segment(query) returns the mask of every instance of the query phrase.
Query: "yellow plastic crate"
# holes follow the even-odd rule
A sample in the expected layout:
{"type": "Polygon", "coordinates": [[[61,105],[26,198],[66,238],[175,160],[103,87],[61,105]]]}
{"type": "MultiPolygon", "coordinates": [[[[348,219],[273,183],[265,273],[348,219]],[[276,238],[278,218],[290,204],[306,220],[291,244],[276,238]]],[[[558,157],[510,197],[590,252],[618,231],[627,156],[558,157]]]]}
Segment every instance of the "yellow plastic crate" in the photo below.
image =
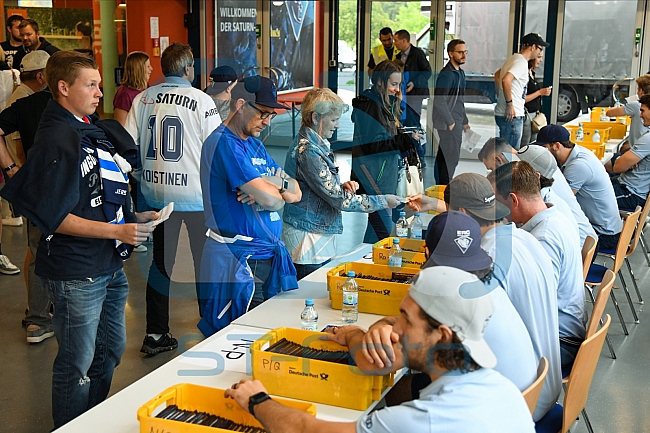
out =
{"type": "Polygon", "coordinates": [[[579,144],[586,148],[590,150],[600,159],[604,158],[606,147],[605,143],[584,142],[579,144]]]}
{"type": "Polygon", "coordinates": [[[600,117],[602,112],[608,110],[612,107],[594,107],[593,109],[592,107],[590,114],[590,118],[591,122],[600,122],[600,117]]]}
{"type": "MultiPolygon", "coordinates": [[[[601,112],[610,110],[613,107],[595,107],[591,110],[590,117],[590,122],[586,123],[606,123],[600,121],[601,112]]],[[[626,115],[622,116],[616,116],[616,121],[614,122],[610,121],[610,123],[617,123],[625,125],[630,125],[631,121],[631,117],[626,115]]],[[[619,138],[617,137],[611,137],[614,138],[619,138]]],[[[619,137],[622,138],[624,137],[619,137]]]]}
{"type": "MultiPolygon", "coordinates": [[[[420,268],[426,261],[424,253],[425,242],[422,240],[405,238],[401,238],[400,243],[403,252],[402,255],[402,262],[403,266],[420,268]]],[[[389,237],[378,242],[373,245],[373,262],[376,264],[387,265],[392,244],[393,237],[389,237]]]]}
{"type": "MultiPolygon", "coordinates": [[[[592,138],[596,130],[600,131],[599,132],[600,138],[600,143],[604,143],[609,141],[611,128],[588,128],[583,124],[584,139],[583,142],[593,142],[592,138]]],[[[566,129],[568,129],[570,133],[570,137],[572,142],[579,144],[583,143],[576,142],[576,134],[579,126],[571,125],[564,125],[566,129]]]]}
{"type": "Polygon", "coordinates": [[[278,328],[271,331],[253,343],[250,347],[252,358],[253,378],[262,382],[270,394],[358,410],[365,410],[375,401],[379,400],[383,391],[389,386],[393,386],[393,373],[383,376],[370,376],[363,373],[358,367],[354,366],[264,351],[271,345],[283,338],[307,348],[331,351],[345,351],[349,349],[332,341],[320,340],[325,333],[289,328],[278,328]]]}
{"type": "MultiPolygon", "coordinates": [[[[358,304],[359,312],[396,316],[400,314],[399,307],[402,300],[408,292],[409,286],[408,284],[357,278],[356,280],[359,286],[358,304]]],[[[327,282],[330,299],[332,303],[332,308],[340,310],[342,306],[342,286],[347,279],[347,271],[353,270],[357,275],[361,274],[384,279],[391,279],[395,268],[390,268],[386,265],[360,263],[356,262],[342,264],[330,270],[327,275],[327,282]]],[[[401,274],[414,275],[418,273],[419,269],[411,267],[402,267],[395,271],[401,274]]]]}
{"type": "Polygon", "coordinates": [[[609,139],[620,139],[624,138],[627,134],[627,125],[622,123],[614,122],[587,122],[583,123],[583,128],[598,129],[600,131],[608,127],[610,130],[609,139]]]}
{"type": "MultiPolygon", "coordinates": [[[[436,198],[442,201],[444,201],[444,192],[446,188],[446,185],[433,185],[425,189],[425,195],[427,196],[436,198]]],[[[431,210],[427,213],[433,214],[437,214],[437,212],[431,210]]]]}
{"type": "MultiPolygon", "coordinates": [[[[179,384],[167,389],[153,399],[146,403],[138,409],[137,416],[140,423],[140,433],[163,432],[168,433],[190,433],[231,432],[231,430],[217,428],[158,418],[153,415],[155,410],[162,404],[166,406],[175,405],[184,410],[204,412],[225,418],[236,423],[259,428],[264,428],[255,417],[244,410],[233,400],[223,397],[226,390],[190,384],[179,384]]],[[[274,398],[274,400],[284,405],[316,415],[316,407],[310,403],[274,398]]]]}

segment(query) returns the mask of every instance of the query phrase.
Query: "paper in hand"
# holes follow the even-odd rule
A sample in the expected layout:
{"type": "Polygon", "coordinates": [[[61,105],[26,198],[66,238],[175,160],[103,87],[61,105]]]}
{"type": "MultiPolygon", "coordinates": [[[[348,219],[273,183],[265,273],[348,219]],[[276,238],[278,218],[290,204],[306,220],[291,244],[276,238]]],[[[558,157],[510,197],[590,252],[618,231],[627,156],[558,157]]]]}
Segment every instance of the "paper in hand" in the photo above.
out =
{"type": "Polygon", "coordinates": [[[159,218],[156,220],[150,222],[151,225],[155,227],[156,226],[161,223],[167,220],[170,216],[174,209],[174,202],[170,202],[169,204],[162,209],[159,213],[159,218]]]}

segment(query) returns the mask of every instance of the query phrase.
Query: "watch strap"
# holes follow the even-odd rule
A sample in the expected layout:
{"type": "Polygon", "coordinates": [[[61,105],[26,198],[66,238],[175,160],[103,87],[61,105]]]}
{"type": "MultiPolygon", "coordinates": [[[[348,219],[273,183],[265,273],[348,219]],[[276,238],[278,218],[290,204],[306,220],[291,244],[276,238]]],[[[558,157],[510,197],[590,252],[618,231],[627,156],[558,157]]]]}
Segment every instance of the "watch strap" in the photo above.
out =
{"type": "Polygon", "coordinates": [[[263,392],[259,392],[259,393],[253,395],[249,398],[248,409],[250,413],[254,416],[255,416],[254,409],[255,405],[259,404],[267,400],[271,399],[271,398],[268,393],[263,392]]]}
{"type": "Polygon", "coordinates": [[[17,165],[16,163],[13,163],[7,167],[2,169],[5,173],[6,173],[10,171],[14,168],[18,166],[17,165]]]}

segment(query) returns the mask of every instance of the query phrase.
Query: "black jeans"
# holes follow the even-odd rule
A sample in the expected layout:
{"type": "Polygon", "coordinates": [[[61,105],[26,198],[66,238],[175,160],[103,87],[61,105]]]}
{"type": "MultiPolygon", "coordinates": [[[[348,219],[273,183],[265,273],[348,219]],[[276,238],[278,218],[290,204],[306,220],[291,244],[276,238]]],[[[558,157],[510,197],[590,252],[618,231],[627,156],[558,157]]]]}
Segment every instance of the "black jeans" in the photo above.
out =
{"type": "Polygon", "coordinates": [[[601,234],[596,230],[599,239],[596,248],[596,252],[593,256],[592,263],[594,262],[596,257],[599,250],[603,250],[616,249],[620,237],[620,233],[613,235],[601,234]]]}
{"type": "Polygon", "coordinates": [[[153,259],[150,267],[146,291],[146,333],[151,334],[164,334],[169,332],[169,303],[170,279],[175,261],[178,244],[178,240],[182,223],[184,221],[188,232],[194,267],[197,300],[199,300],[199,310],[201,309],[200,296],[201,291],[200,278],[200,267],[203,248],[206,238],[205,215],[201,212],[173,212],[168,220],[156,227],[153,233],[153,259]]]}
{"type": "Polygon", "coordinates": [[[463,128],[462,122],[457,121],[452,131],[441,129],[437,129],[440,141],[439,148],[436,156],[435,175],[436,181],[438,185],[447,185],[454,176],[455,170],[459,162],[463,128]]]}

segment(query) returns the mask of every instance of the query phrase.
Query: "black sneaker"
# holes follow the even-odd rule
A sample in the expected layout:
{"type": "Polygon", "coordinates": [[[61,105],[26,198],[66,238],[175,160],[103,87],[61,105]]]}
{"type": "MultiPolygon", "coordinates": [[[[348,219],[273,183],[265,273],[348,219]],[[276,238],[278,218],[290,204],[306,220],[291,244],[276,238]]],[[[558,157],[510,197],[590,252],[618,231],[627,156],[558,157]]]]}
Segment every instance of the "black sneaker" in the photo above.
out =
{"type": "Polygon", "coordinates": [[[149,355],[155,355],[162,352],[174,350],[178,347],[178,341],[174,338],[168,333],[164,334],[157,340],[150,336],[145,336],[140,352],[145,353],[149,355]]]}

